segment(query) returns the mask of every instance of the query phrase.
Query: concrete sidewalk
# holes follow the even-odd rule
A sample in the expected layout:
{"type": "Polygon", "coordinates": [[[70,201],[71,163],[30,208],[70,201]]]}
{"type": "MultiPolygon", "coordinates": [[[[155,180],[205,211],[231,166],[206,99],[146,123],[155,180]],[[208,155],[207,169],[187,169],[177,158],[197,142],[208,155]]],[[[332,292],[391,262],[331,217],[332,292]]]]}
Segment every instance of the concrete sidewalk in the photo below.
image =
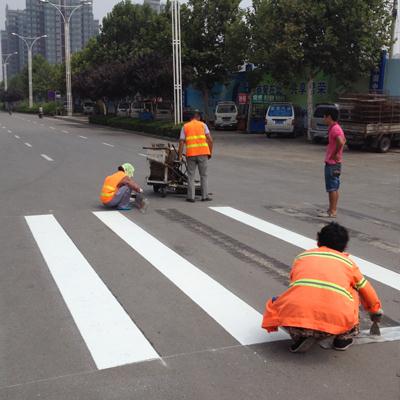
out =
{"type": "Polygon", "coordinates": [[[65,121],[78,123],[87,124],[89,123],[89,118],[87,115],[77,114],[76,115],[70,116],[54,116],[53,118],[60,120],[64,120],[65,121]]]}

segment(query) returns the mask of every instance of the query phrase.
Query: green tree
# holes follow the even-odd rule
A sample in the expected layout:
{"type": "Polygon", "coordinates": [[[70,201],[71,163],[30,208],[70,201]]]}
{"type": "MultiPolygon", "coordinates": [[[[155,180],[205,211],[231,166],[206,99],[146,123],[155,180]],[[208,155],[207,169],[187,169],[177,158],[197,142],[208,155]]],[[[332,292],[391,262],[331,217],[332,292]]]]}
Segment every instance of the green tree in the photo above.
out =
{"type": "Polygon", "coordinates": [[[314,0],[253,0],[254,12],[250,15],[252,42],[252,58],[258,67],[271,73],[273,77],[283,83],[288,83],[292,78],[306,77],[308,82],[307,89],[309,126],[312,113],[312,98],[313,80],[319,72],[335,76],[339,81],[345,84],[357,79],[362,75],[370,73],[371,68],[377,64],[383,48],[390,46],[391,6],[392,0],[336,0],[332,1],[314,0]]]}
{"type": "Polygon", "coordinates": [[[187,4],[182,6],[181,20],[183,45],[183,55],[184,65],[192,69],[192,75],[194,86],[202,92],[206,115],[208,117],[208,108],[209,92],[216,83],[225,83],[232,72],[236,72],[246,59],[248,32],[244,12],[239,6],[241,0],[189,0],[187,4]]]}

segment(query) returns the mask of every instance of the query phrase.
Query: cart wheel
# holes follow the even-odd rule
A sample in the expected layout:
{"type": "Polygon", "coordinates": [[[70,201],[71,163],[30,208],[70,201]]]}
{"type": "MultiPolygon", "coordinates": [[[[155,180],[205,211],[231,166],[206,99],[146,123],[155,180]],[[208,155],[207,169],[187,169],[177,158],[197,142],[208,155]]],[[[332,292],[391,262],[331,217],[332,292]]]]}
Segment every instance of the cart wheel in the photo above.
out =
{"type": "Polygon", "coordinates": [[[382,153],[384,153],[388,152],[391,146],[391,138],[388,136],[383,136],[379,141],[378,143],[377,152],[382,153]]]}
{"type": "Polygon", "coordinates": [[[266,137],[269,138],[271,138],[271,134],[269,131],[267,134],[266,132],[266,137]]]}
{"type": "Polygon", "coordinates": [[[160,193],[162,198],[165,198],[167,195],[167,188],[165,187],[160,187],[159,190],[160,193]]]}
{"type": "Polygon", "coordinates": [[[160,190],[160,186],[158,185],[153,185],[153,189],[154,193],[159,193],[160,190]]]}

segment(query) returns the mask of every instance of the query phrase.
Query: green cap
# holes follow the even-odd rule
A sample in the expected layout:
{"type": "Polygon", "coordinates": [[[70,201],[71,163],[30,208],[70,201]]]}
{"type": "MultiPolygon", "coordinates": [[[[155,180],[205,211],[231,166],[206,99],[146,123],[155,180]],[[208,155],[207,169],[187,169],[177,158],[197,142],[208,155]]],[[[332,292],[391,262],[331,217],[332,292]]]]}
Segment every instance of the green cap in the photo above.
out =
{"type": "Polygon", "coordinates": [[[122,168],[123,168],[126,174],[129,178],[132,178],[134,174],[135,169],[132,164],[128,163],[124,163],[123,165],[122,163],[122,168]]]}

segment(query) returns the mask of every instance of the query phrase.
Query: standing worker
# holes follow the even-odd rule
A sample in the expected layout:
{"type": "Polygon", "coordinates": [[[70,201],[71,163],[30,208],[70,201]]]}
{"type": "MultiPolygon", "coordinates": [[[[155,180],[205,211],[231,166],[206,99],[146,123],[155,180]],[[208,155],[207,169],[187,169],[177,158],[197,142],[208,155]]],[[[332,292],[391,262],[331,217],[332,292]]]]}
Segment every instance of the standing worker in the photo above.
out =
{"type": "Polygon", "coordinates": [[[100,197],[101,202],[107,207],[116,208],[119,210],[131,210],[130,202],[132,191],[136,191],[136,199],[135,203],[138,208],[143,211],[147,208],[148,202],[143,196],[143,189],[132,179],[134,174],[134,167],[129,163],[125,163],[118,167],[117,172],[105,178],[101,192],[100,197]]]}
{"type": "Polygon", "coordinates": [[[332,218],[336,218],[337,212],[337,205],[339,197],[339,191],[341,170],[343,154],[343,150],[346,140],[343,130],[338,123],[339,111],[335,108],[330,108],[326,110],[324,117],[325,122],[328,126],[328,142],[325,159],[325,180],[326,190],[329,196],[329,207],[327,211],[319,214],[318,217],[332,218]]]}
{"type": "Polygon", "coordinates": [[[193,203],[195,202],[195,178],[196,166],[198,166],[200,176],[201,184],[202,201],[210,201],[212,200],[208,195],[207,171],[208,161],[211,157],[213,148],[213,141],[208,127],[205,123],[201,121],[201,116],[200,111],[196,110],[191,120],[182,127],[179,143],[178,156],[180,162],[182,159],[182,154],[184,146],[186,146],[186,151],[188,175],[188,189],[186,201],[193,203]]]}
{"type": "Polygon", "coordinates": [[[344,351],[353,344],[353,337],[359,333],[359,302],[369,312],[371,320],[376,323],[380,322],[383,312],[381,308],[381,303],[373,287],[364,277],[357,266],[344,251],[347,245],[349,237],[347,229],[333,222],[323,228],[318,234],[318,248],[306,251],[296,257],[290,275],[290,282],[288,290],[278,297],[273,298],[267,302],[262,325],[269,333],[275,331],[280,327],[287,331],[293,339],[293,343],[290,348],[290,352],[306,352],[315,342],[332,337],[334,349],[344,351]]]}

